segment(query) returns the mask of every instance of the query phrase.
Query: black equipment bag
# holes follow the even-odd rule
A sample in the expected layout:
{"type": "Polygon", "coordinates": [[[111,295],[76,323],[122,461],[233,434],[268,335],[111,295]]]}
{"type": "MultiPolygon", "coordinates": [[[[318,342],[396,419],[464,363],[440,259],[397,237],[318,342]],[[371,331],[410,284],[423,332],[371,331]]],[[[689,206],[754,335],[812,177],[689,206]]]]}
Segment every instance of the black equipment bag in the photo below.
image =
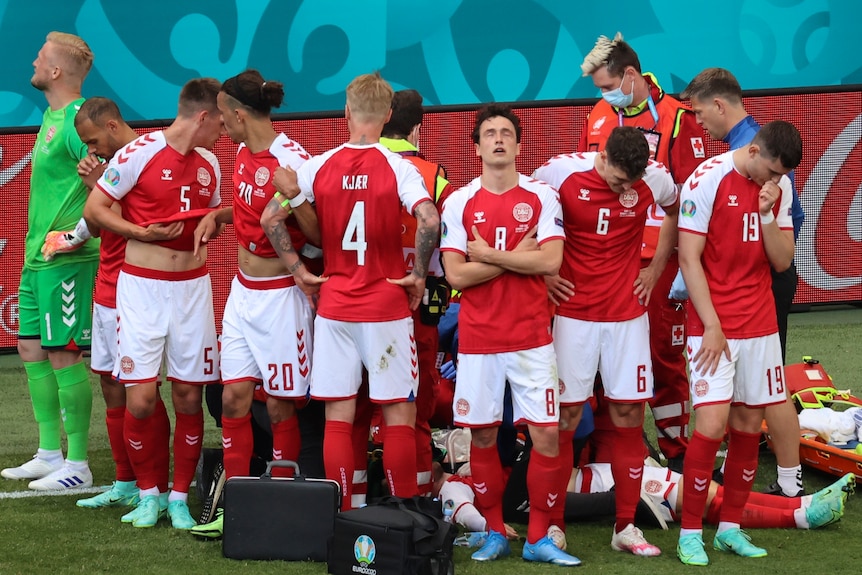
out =
{"type": "Polygon", "coordinates": [[[264,559],[325,561],[327,557],[327,545],[332,534],[341,499],[339,483],[331,480],[306,478],[300,474],[298,465],[292,461],[270,461],[261,477],[234,477],[227,480],[224,489],[224,514],[223,553],[225,557],[236,559],[264,559]],[[294,478],[272,478],[272,467],[290,467],[294,469],[294,478]]]}
{"type": "Polygon", "coordinates": [[[455,526],[444,521],[440,502],[429,498],[417,496],[409,499],[393,497],[387,497],[363,508],[339,513],[335,522],[335,530],[328,557],[328,572],[334,575],[450,575],[455,573],[452,555],[453,544],[457,531],[455,526]]]}

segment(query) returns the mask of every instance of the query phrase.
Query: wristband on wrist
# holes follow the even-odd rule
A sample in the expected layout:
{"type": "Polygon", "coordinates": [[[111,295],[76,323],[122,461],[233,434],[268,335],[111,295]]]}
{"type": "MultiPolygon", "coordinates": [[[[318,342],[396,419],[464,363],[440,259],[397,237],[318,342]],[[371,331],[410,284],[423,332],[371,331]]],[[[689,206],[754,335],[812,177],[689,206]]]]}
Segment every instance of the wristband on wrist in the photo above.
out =
{"type": "Polygon", "coordinates": [[[280,192],[276,191],[274,196],[275,200],[279,203],[282,208],[288,209],[289,203],[290,205],[290,200],[281,194],[280,192]]]}
{"type": "Polygon", "coordinates": [[[82,242],[87,240],[92,237],[91,233],[83,217],[82,217],[76,225],[73,233],[82,242]]]}
{"type": "Polygon", "coordinates": [[[294,198],[289,199],[289,204],[291,208],[295,209],[307,201],[307,197],[302,193],[294,198]]]}
{"type": "Polygon", "coordinates": [[[768,215],[762,215],[760,216],[762,225],[767,225],[775,221],[774,213],[770,210],[767,214],[768,215]]]}

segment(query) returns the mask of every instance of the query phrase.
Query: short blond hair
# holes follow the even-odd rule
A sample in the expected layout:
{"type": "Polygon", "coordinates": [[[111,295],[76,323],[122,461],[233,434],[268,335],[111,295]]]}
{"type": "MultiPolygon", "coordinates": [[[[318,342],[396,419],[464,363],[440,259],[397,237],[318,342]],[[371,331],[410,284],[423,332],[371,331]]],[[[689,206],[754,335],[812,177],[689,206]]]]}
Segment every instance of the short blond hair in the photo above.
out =
{"type": "Polygon", "coordinates": [[[638,56],[631,46],[624,41],[622,33],[617,32],[612,40],[605,36],[600,36],[594,47],[586,56],[580,67],[584,76],[590,76],[603,66],[607,66],[608,73],[614,77],[621,77],[626,67],[631,66],[640,74],[641,68],[638,56]]]}
{"type": "Polygon", "coordinates": [[[64,32],[52,31],[47,35],[46,40],[54,45],[59,49],[57,52],[61,57],[65,65],[63,70],[72,75],[82,79],[87,75],[92,66],[94,58],[94,54],[86,42],[78,36],[64,32]]]}
{"type": "Polygon", "coordinates": [[[390,84],[383,79],[378,71],[373,73],[361,75],[355,78],[348,86],[346,90],[347,100],[347,105],[352,115],[356,116],[359,121],[384,120],[390,110],[394,92],[390,84]]]}

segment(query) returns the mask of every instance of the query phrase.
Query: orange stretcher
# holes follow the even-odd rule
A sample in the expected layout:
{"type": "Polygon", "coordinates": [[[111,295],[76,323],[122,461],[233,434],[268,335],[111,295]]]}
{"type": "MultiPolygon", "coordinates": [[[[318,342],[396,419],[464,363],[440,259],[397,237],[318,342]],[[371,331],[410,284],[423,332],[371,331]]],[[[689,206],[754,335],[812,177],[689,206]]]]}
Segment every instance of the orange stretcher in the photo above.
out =
{"type": "MultiPolygon", "coordinates": [[[[852,395],[849,390],[839,390],[833,384],[832,379],[817,360],[805,356],[802,363],[785,366],[784,372],[787,388],[798,410],[825,407],[836,409],[858,406],[862,408],[862,400],[852,395]]],[[[833,475],[842,476],[848,473],[854,473],[858,483],[862,483],[862,455],[853,449],[846,449],[826,443],[821,437],[812,431],[802,429],[801,433],[800,450],[800,459],[802,464],[819,469],[833,475]]],[[[770,449],[772,449],[772,439],[764,420],[762,429],[770,449]]]]}

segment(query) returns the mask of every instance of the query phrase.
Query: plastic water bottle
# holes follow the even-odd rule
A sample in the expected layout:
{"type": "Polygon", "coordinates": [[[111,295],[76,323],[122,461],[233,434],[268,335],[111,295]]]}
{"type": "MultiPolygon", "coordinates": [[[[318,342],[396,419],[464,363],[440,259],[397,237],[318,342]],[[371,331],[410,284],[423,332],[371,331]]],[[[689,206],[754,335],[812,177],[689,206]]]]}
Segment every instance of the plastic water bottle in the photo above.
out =
{"type": "Polygon", "coordinates": [[[455,505],[453,500],[449,499],[443,503],[443,511],[444,521],[451,523],[453,522],[453,517],[455,509],[455,505]]]}

